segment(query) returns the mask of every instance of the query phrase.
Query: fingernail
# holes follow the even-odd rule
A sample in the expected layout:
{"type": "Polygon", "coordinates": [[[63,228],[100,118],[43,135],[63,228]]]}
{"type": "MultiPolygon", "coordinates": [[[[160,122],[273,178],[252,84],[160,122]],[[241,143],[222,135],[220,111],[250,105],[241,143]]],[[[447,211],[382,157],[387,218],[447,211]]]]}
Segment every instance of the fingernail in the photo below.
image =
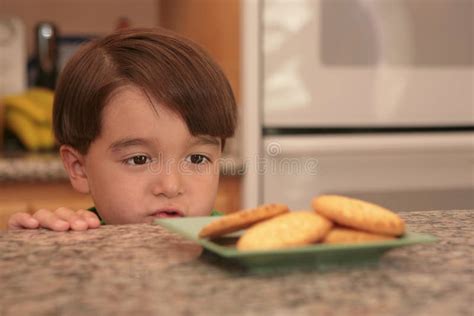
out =
{"type": "Polygon", "coordinates": [[[100,224],[100,221],[96,218],[90,218],[90,221],[94,224],[100,224]]]}

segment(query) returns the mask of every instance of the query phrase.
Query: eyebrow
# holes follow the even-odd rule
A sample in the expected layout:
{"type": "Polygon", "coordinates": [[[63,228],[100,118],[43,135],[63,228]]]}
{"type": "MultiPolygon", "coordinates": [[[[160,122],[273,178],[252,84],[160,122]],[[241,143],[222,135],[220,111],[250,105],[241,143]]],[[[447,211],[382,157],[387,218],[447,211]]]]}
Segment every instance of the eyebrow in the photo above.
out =
{"type": "MultiPolygon", "coordinates": [[[[144,138],[125,138],[114,142],[109,146],[109,150],[115,153],[120,151],[128,147],[139,146],[150,146],[152,142],[144,138]]],[[[190,142],[190,146],[205,145],[210,145],[220,147],[221,144],[218,138],[210,136],[197,136],[190,142]]]]}
{"type": "Polygon", "coordinates": [[[113,152],[118,152],[128,147],[137,146],[149,146],[151,142],[146,139],[142,138],[125,138],[114,142],[109,146],[109,150],[113,152]]]}
{"type": "Polygon", "coordinates": [[[221,145],[220,141],[218,138],[210,136],[206,136],[202,135],[200,136],[194,137],[194,138],[190,143],[191,146],[198,145],[211,145],[220,147],[221,145]]]}

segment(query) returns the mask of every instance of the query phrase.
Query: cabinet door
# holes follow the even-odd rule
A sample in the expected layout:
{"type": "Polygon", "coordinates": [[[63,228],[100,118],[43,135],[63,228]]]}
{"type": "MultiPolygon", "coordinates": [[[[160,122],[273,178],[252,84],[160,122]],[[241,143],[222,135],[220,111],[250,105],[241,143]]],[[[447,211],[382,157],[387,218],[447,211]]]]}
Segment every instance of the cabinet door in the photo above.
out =
{"type": "Polygon", "coordinates": [[[236,211],[240,209],[240,189],[241,177],[237,176],[221,176],[217,195],[215,203],[215,209],[225,213],[231,213],[236,211]]]}
{"type": "Polygon", "coordinates": [[[222,68],[229,80],[238,102],[240,86],[239,82],[240,70],[239,63],[240,45],[239,41],[240,35],[240,0],[207,0],[203,1],[183,0],[179,1],[171,0],[160,0],[160,16],[159,25],[182,35],[196,42],[209,52],[214,59],[222,68]]]}
{"type": "Polygon", "coordinates": [[[69,182],[65,181],[57,182],[8,182],[0,183],[0,229],[6,228],[8,219],[13,213],[21,211],[28,212],[33,212],[41,208],[55,209],[62,206],[66,206],[75,209],[91,207],[93,204],[90,196],[78,193],[71,186],[69,182]]]}
{"type": "Polygon", "coordinates": [[[14,213],[19,212],[28,212],[29,210],[28,205],[26,202],[22,201],[0,201],[0,230],[2,230],[6,229],[9,217],[14,213]]]}

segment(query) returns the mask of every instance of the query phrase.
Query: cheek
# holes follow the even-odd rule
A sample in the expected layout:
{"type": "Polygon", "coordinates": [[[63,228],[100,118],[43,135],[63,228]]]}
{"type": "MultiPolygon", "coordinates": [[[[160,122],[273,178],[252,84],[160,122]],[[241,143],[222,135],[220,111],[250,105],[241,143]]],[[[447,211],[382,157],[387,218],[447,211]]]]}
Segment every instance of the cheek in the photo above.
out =
{"type": "Polygon", "coordinates": [[[219,178],[218,176],[202,175],[196,175],[198,176],[193,176],[193,179],[190,179],[190,185],[194,187],[193,191],[197,190],[202,191],[208,190],[212,191],[217,189],[219,178]]]}
{"type": "Polygon", "coordinates": [[[104,163],[96,168],[91,168],[91,173],[88,177],[92,197],[94,201],[95,205],[106,222],[113,224],[131,223],[135,221],[132,217],[136,215],[134,210],[140,208],[137,204],[138,201],[143,201],[143,197],[139,195],[143,190],[143,184],[137,180],[137,178],[120,170],[117,166],[112,166],[104,163]]]}
{"type": "Polygon", "coordinates": [[[143,205],[141,204],[144,199],[138,186],[136,186],[131,183],[127,184],[111,181],[102,188],[98,188],[94,193],[93,199],[96,205],[95,205],[106,222],[112,224],[123,224],[140,222],[139,216],[141,211],[145,209],[143,205]]]}
{"type": "Polygon", "coordinates": [[[120,191],[120,187],[124,185],[124,175],[121,174],[120,170],[113,165],[113,163],[105,163],[101,165],[91,166],[90,173],[88,174],[88,178],[89,184],[91,188],[91,192],[100,198],[102,194],[109,195],[113,194],[120,191]]]}
{"type": "Polygon", "coordinates": [[[201,175],[197,176],[194,176],[189,179],[189,182],[191,197],[194,201],[191,202],[201,205],[201,207],[212,207],[214,203],[217,193],[219,182],[219,175],[208,175],[206,176],[201,175]]]}

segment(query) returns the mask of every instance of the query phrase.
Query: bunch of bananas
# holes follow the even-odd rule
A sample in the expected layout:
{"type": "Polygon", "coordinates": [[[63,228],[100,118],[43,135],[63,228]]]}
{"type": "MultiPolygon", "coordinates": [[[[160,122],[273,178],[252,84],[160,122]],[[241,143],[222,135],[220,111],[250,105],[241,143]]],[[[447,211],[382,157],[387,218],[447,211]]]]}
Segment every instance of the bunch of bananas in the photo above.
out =
{"type": "Polygon", "coordinates": [[[6,128],[13,132],[27,149],[34,151],[54,148],[54,139],[52,131],[52,112],[54,93],[50,90],[42,88],[33,88],[21,94],[8,96],[4,97],[2,101],[5,107],[5,120],[6,128]]]}

